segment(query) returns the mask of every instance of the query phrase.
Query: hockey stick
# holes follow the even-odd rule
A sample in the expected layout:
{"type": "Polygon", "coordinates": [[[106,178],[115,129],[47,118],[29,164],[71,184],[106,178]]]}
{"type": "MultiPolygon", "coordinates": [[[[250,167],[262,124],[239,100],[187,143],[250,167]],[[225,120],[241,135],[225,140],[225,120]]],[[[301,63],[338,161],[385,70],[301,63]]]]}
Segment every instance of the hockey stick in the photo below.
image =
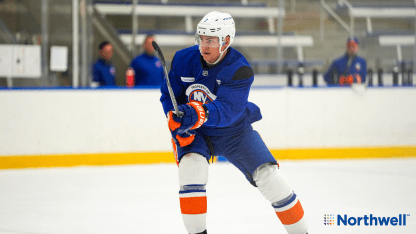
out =
{"type": "Polygon", "coordinates": [[[178,110],[178,106],[169,80],[168,73],[166,67],[165,60],[162,52],[160,48],[156,42],[154,41],[152,41],[152,45],[163,66],[166,80],[169,93],[171,99],[175,112],[175,113],[179,118],[183,116],[183,113],[178,110]]]}

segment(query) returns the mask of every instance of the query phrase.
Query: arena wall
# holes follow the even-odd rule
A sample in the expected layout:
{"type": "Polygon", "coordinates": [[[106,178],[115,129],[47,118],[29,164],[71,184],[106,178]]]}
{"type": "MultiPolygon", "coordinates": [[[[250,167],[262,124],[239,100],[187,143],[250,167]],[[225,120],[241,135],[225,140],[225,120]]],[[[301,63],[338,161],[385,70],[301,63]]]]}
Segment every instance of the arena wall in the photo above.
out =
{"type": "MultiPolygon", "coordinates": [[[[45,167],[91,165],[110,165],[152,163],[174,163],[170,136],[160,101],[160,91],[155,89],[121,89],[13,89],[0,91],[0,169],[11,168],[45,167]]],[[[416,156],[416,89],[412,87],[382,87],[298,88],[276,87],[274,88],[252,88],[249,99],[261,108],[263,119],[252,125],[260,134],[277,159],[320,159],[405,157],[416,156]]]]}

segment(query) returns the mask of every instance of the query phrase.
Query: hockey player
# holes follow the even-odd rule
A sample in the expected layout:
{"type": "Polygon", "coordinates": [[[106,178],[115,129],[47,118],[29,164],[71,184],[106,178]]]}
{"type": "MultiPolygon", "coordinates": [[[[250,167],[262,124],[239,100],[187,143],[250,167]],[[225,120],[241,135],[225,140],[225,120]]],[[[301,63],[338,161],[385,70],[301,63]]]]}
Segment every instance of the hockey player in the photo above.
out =
{"type": "Polygon", "coordinates": [[[354,37],[349,37],[347,40],[347,50],[346,54],[334,60],[330,67],[327,71],[324,76],[324,80],[329,84],[351,85],[353,83],[365,83],[367,70],[366,66],[366,62],[364,58],[357,55],[359,48],[358,43],[358,39],[354,37]]]}
{"type": "Polygon", "coordinates": [[[258,188],[265,198],[270,201],[277,215],[289,234],[307,234],[307,226],[304,216],[304,212],[298,198],[285,178],[280,171],[277,163],[257,132],[250,126],[253,122],[258,121],[262,118],[259,107],[248,101],[249,91],[254,79],[252,68],[242,54],[230,46],[235,38],[235,26],[231,14],[213,11],[204,16],[197,26],[196,39],[196,45],[176,52],[173,59],[169,77],[173,91],[178,103],[178,110],[184,114],[180,119],[174,112],[166,83],[161,86],[161,100],[165,113],[168,117],[168,125],[173,137],[173,145],[176,161],[178,165],[180,208],[187,233],[193,234],[197,233],[202,234],[207,233],[206,220],[207,205],[206,186],[208,179],[208,168],[211,155],[220,155],[224,157],[241,171],[250,183],[258,188]]]}

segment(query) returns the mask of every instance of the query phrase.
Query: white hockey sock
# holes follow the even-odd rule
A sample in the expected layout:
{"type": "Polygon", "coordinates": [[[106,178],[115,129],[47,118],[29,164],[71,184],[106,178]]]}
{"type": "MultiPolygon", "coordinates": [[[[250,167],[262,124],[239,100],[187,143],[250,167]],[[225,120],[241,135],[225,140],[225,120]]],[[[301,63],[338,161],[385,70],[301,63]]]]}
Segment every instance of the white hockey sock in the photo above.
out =
{"type": "Polygon", "coordinates": [[[297,197],[295,193],[292,194],[278,202],[274,202],[272,205],[278,217],[282,223],[289,234],[307,234],[307,225],[306,221],[304,217],[304,211],[300,202],[297,197]]]}
{"type": "Polygon", "coordinates": [[[186,229],[189,233],[198,233],[203,232],[206,228],[206,220],[207,204],[207,200],[206,196],[205,189],[203,193],[202,191],[191,192],[187,194],[181,193],[184,191],[180,191],[180,202],[181,211],[183,219],[186,229]]]}
{"type": "Polygon", "coordinates": [[[287,181],[276,165],[272,165],[264,164],[257,169],[254,174],[253,177],[257,185],[259,190],[264,196],[267,199],[271,202],[278,217],[289,234],[307,234],[307,224],[304,217],[304,211],[296,195],[287,181]]]}
{"type": "Polygon", "coordinates": [[[205,157],[195,153],[184,155],[179,164],[179,177],[180,189],[179,194],[181,211],[186,230],[191,234],[206,231],[206,216],[207,208],[206,185],[208,178],[208,163],[205,157]]]}

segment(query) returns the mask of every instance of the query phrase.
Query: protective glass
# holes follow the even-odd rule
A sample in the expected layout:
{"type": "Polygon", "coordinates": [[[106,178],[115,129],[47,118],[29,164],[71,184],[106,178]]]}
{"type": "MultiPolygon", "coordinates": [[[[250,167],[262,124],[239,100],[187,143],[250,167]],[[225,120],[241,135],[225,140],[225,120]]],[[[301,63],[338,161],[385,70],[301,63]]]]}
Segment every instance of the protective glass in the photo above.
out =
{"type": "Polygon", "coordinates": [[[216,48],[220,47],[219,38],[215,36],[208,36],[196,35],[195,40],[196,38],[196,44],[201,46],[202,47],[209,47],[216,48]]]}

